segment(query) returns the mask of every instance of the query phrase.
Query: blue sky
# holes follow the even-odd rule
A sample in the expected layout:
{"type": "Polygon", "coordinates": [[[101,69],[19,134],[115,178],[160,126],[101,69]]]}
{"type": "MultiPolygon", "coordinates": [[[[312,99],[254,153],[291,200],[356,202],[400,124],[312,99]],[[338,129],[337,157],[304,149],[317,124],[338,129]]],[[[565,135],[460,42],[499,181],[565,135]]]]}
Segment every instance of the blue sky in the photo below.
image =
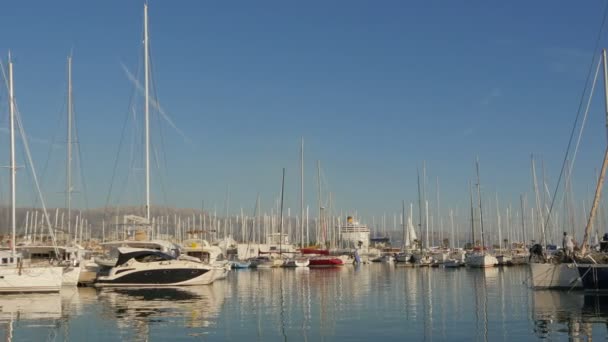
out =
{"type": "MultiPolygon", "coordinates": [[[[280,189],[281,167],[287,168],[287,206],[299,209],[299,137],[305,137],[306,201],[316,208],[316,160],[321,160],[327,190],[332,191],[336,208],[368,215],[399,211],[401,200],[416,201],[416,170],[426,160],[430,197],[434,199],[434,183],[439,177],[442,207],[467,207],[467,181],[475,176],[474,159],[479,155],[484,193],[518,205],[519,193],[531,192],[530,153],[543,158],[549,187],[553,189],[588,70],[605,3],[599,1],[471,2],[431,1],[258,1],[150,1],[150,31],[154,79],[159,101],[186,139],[164,123],[162,140],[154,135],[155,146],[164,146],[168,165],[162,171],[167,201],[159,184],[159,171],[153,171],[153,203],[198,208],[202,200],[222,211],[228,187],[232,210],[251,209],[259,192],[266,210],[280,189]]],[[[56,141],[45,178],[47,196],[52,205],[62,205],[64,130],[59,120],[65,107],[65,57],[73,50],[74,95],[89,207],[105,205],[116,153],[133,88],[121,64],[136,74],[141,59],[143,15],[141,1],[24,1],[5,2],[0,13],[0,53],[5,64],[8,48],[14,55],[17,99],[28,133],[36,139],[31,145],[40,170],[46,162],[50,141],[56,141]]],[[[600,164],[606,141],[601,92],[597,93],[576,165],[575,190],[583,196],[600,164]]],[[[141,182],[135,181],[130,195],[109,202],[141,202],[141,182]]],[[[1,124],[6,127],[6,91],[2,89],[1,124]]],[[[118,179],[124,179],[130,164],[121,158],[118,179]]],[[[19,199],[24,204],[32,202],[29,188],[19,199]]],[[[2,198],[6,198],[6,180],[2,180],[2,198]]],[[[2,148],[0,158],[6,163],[8,156],[2,148]]],[[[602,46],[608,46],[608,37],[602,36],[602,46]]],[[[30,186],[23,174],[19,183],[30,186]]]]}

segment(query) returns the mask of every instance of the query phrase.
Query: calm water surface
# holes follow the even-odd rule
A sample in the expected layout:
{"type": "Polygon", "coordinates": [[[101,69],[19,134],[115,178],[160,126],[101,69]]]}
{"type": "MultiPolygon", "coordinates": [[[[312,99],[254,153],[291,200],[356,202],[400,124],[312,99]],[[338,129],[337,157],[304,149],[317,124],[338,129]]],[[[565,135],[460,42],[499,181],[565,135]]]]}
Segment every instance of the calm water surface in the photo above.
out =
{"type": "Polygon", "coordinates": [[[527,284],[530,275],[527,267],[497,268],[483,270],[469,269],[412,269],[380,264],[350,266],[334,269],[302,269],[242,270],[231,272],[228,278],[209,286],[160,289],[117,290],[65,289],[60,294],[0,296],[0,313],[1,339],[20,341],[85,340],[89,341],[128,340],[278,341],[371,341],[375,339],[435,341],[471,341],[586,340],[592,337],[604,339],[608,336],[608,296],[586,295],[582,292],[532,291],[527,284]]]}

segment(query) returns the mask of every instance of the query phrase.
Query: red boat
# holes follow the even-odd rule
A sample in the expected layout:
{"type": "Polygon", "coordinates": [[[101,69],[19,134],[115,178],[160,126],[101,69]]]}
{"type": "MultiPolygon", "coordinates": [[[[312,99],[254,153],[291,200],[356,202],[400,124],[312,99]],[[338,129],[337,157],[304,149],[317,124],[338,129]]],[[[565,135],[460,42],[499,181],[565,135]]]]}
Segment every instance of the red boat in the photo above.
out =
{"type": "Polygon", "coordinates": [[[301,254],[310,254],[325,255],[329,255],[329,251],[312,247],[313,248],[301,248],[300,251],[301,254]]]}
{"type": "Polygon", "coordinates": [[[314,258],[309,259],[309,267],[332,267],[343,266],[344,264],[343,260],[339,258],[333,257],[318,257],[314,258]]]}

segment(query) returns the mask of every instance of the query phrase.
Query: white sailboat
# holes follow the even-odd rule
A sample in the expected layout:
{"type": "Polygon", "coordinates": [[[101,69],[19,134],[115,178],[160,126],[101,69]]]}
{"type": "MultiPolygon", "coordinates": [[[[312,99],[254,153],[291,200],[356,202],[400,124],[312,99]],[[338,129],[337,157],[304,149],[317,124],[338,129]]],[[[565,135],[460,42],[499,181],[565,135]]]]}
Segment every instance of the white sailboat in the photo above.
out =
{"type": "MultiPolygon", "coordinates": [[[[11,249],[6,251],[0,251],[0,293],[41,292],[58,292],[62,284],[62,268],[49,266],[41,267],[24,266],[22,255],[16,251],[16,176],[17,168],[15,160],[15,128],[16,114],[13,79],[13,66],[9,52],[8,65],[9,114],[10,136],[10,181],[11,211],[10,215],[11,221],[11,249]]],[[[22,133],[22,137],[25,146],[26,139],[22,133]]],[[[30,165],[33,169],[33,166],[30,158],[30,165]]],[[[48,216],[45,215],[48,224],[48,216]]]]}
{"type": "MultiPolygon", "coordinates": [[[[75,286],[79,283],[80,274],[84,263],[85,249],[73,242],[71,235],[64,245],[58,246],[41,245],[36,243],[19,245],[18,248],[22,253],[25,261],[33,265],[42,263],[45,266],[51,264],[58,266],[63,266],[62,286],[75,286]]],[[[71,196],[73,191],[72,182],[72,147],[73,143],[72,134],[73,113],[72,92],[72,57],[68,55],[67,68],[67,76],[68,82],[67,97],[67,145],[66,168],[66,199],[68,232],[71,233],[71,196]]]]}
{"type": "Polygon", "coordinates": [[[477,179],[477,187],[479,203],[480,215],[480,222],[481,242],[480,251],[472,253],[466,258],[465,262],[467,266],[475,268],[482,268],[493,267],[498,265],[498,261],[494,255],[488,254],[485,250],[484,232],[483,219],[482,204],[480,191],[479,172],[479,163],[480,162],[476,161],[477,179]]]}

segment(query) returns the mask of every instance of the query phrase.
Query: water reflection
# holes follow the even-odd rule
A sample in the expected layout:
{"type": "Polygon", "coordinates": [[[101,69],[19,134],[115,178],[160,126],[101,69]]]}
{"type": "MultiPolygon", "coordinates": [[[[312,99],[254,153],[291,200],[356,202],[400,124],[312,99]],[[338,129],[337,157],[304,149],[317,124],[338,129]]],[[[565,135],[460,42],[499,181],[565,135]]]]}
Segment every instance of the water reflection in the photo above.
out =
{"type": "Polygon", "coordinates": [[[107,319],[115,321],[118,328],[131,339],[147,340],[150,336],[153,329],[157,329],[154,335],[171,337],[173,329],[167,329],[178,325],[188,329],[189,336],[194,336],[204,334],[208,327],[212,326],[222,307],[225,297],[225,291],[224,282],[218,282],[212,285],[168,288],[141,288],[137,289],[121,288],[101,290],[98,294],[98,300],[103,306],[102,315],[107,319]]]}
{"type": "Polygon", "coordinates": [[[231,321],[230,325],[238,324],[242,329],[230,329],[229,334],[232,339],[244,338],[248,329],[256,332],[255,340],[262,341],[270,339],[285,340],[368,340],[378,335],[398,337],[407,336],[420,340],[448,339],[456,335],[464,339],[475,336],[477,340],[490,340],[498,336],[511,336],[501,330],[499,335],[492,335],[491,322],[501,316],[493,313],[496,307],[502,307],[502,316],[506,313],[527,319],[527,301],[528,289],[521,285],[525,275],[507,274],[498,269],[478,270],[456,270],[399,268],[378,264],[361,268],[347,267],[332,269],[251,271],[239,272],[230,282],[235,298],[226,307],[224,316],[231,321]],[[512,277],[518,285],[516,290],[504,291],[498,288],[502,282],[512,283],[512,277]]]}
{"type": "Polygon", "coordinates": [[[370,341],[382,336],[391,340],[400,339],[423,341],[461,340],[498,341],[553,339],[587,340],[608,335],[608,296],[590,295],[580,292],[532,291],[524,284],[529,277],[527,268],[458,269],[446,270],[439,268],[396,268],[390,265],[378,264],[357,268],[349,266],[333,269],[307,269],[245,270],[231,273],[226,281],[219,281],[209,286],[155,289],[65,289],[59,294],[0,296],[0,328],[6,340],[163,340],[176,339],[252,341],[370,341]]]}
{"type": "Polygon", "coordinates": [[[593,337],[605,337],[608,333],[608,296],[600,294],[590,294],[582,292],[570,292],[550,291],[538,291],[534,293],[534,312],[535,332],[538,337],[547,338],[551,338],[558,334],[567,334],[571,340],[575,341],[592,340],[593,337]]]}

